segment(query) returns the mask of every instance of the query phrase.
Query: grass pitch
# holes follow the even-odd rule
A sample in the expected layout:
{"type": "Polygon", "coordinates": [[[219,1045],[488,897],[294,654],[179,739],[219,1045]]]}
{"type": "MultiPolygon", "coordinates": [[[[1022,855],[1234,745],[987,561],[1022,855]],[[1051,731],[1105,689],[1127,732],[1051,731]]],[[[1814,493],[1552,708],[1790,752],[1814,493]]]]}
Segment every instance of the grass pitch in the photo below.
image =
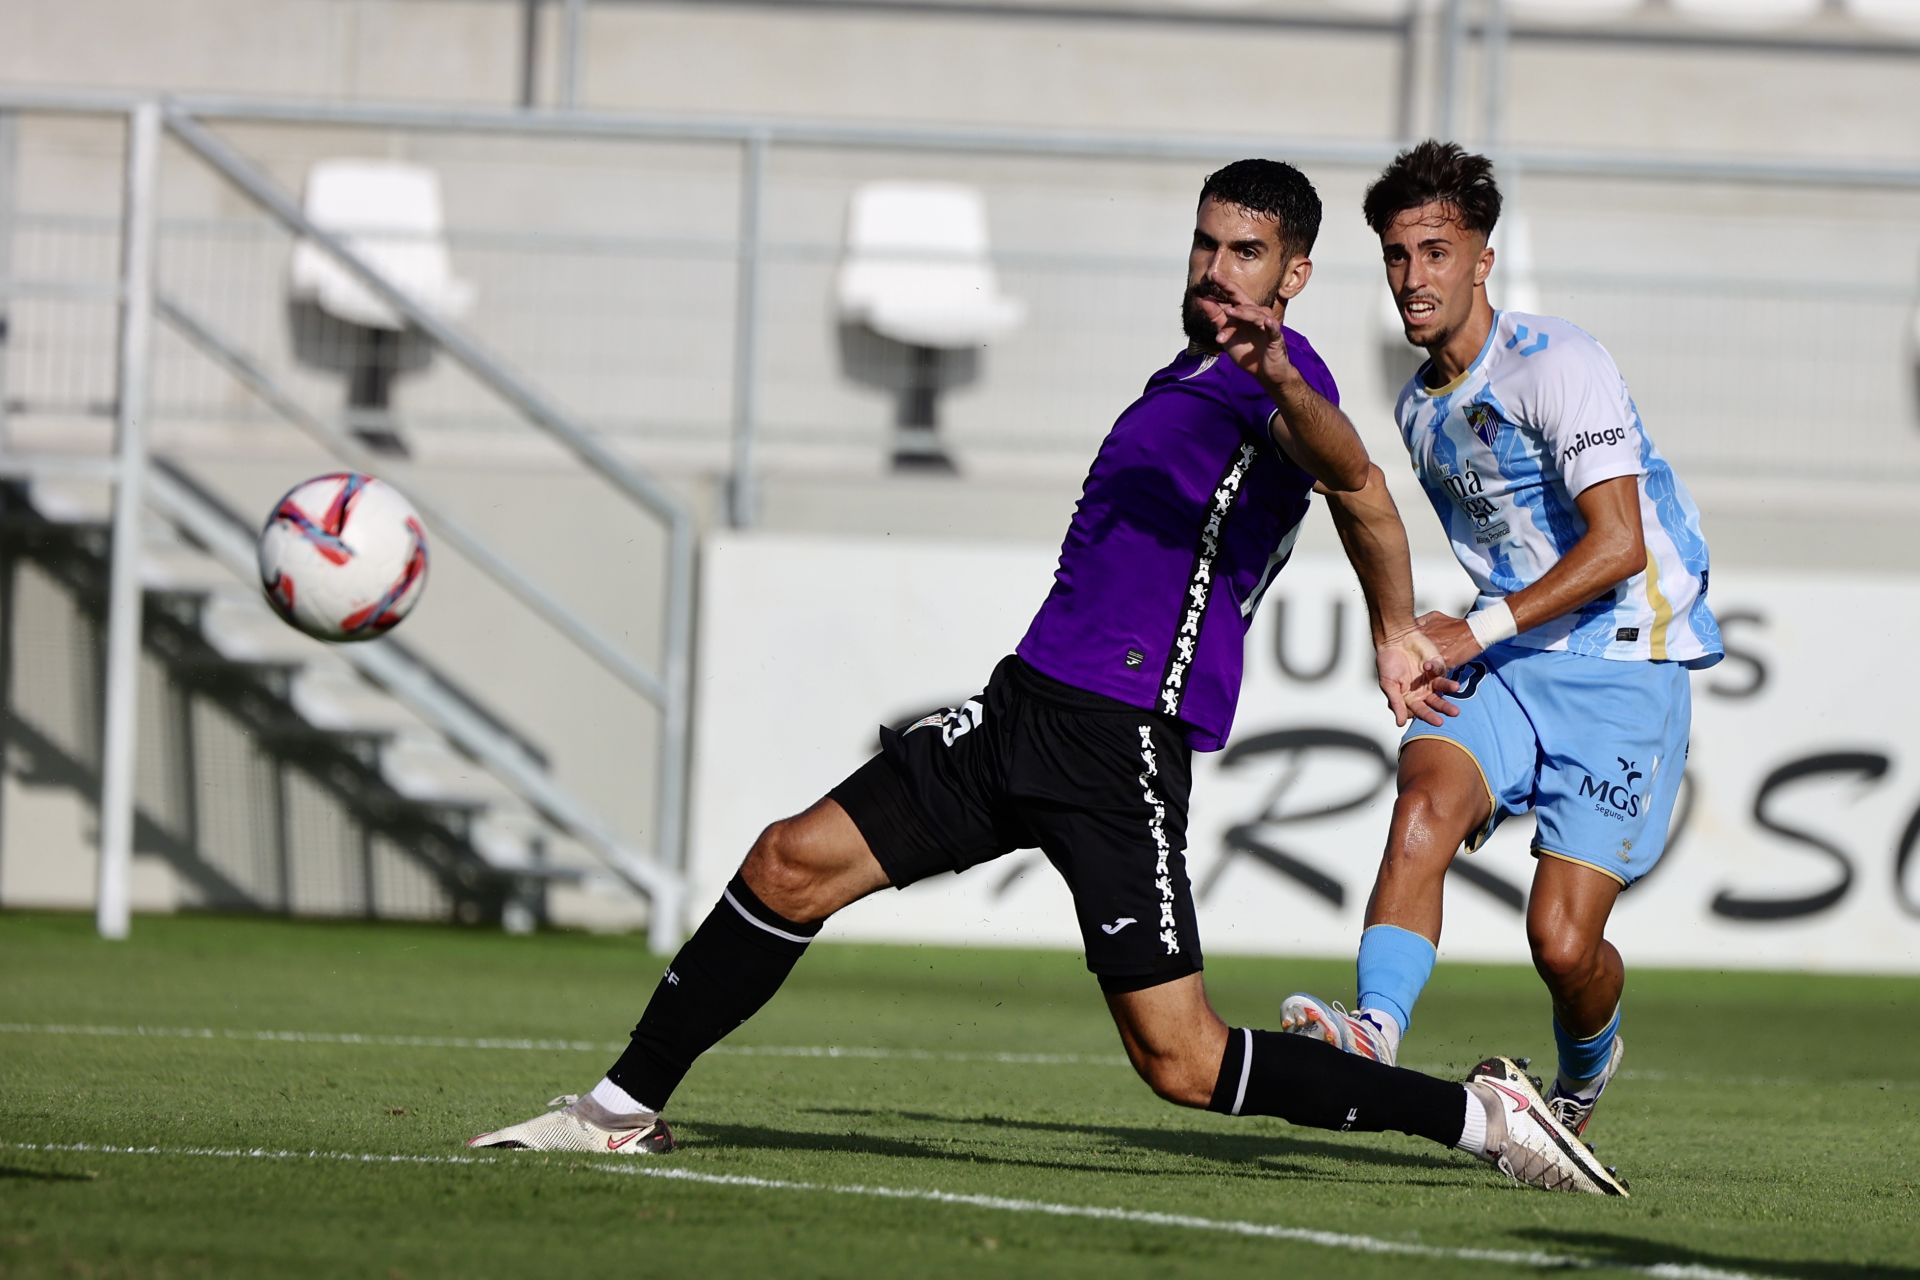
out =
{"type": "MultiPolygon", "coordinates": [[[[697,1067],[669,1108],[684,1150],[654,1161],[514,1153],[469,1159],[464,1137],[537,1112],[551,1094],[588,1088],[617,1051],[663,966],[631,939],[229,919],[141,919],[130,943],[102,944],[77,916],[0,915],[0,1275],[498,1275],[1061,1276],[1488,1276],[1548,1269],[1675,1278],[1920,1276],[1920,980],[1635,971],[1629,981],[1626,1064],[1589,1135],[1633,1184],[1628,1203],[1514,1190],[1477,1162],[1401,1135],[1338,1135],[1174,1109],[1154,1098],[1125,1065],[1094,983],[1071,954],[817,945],[773,1004],[697,1067]]],[[[1424,1001],[1407,1064],[1453,1077],[1488,1051],[1552,1056],[1544,996],[1530,971],[1443,963],[1424,1001]]],[[[1299,986],[1344,995],[1350,964],[1218,957],[1208,985],[1229,1021],[1270,1025],[1279,997],[1299,986]]]]}

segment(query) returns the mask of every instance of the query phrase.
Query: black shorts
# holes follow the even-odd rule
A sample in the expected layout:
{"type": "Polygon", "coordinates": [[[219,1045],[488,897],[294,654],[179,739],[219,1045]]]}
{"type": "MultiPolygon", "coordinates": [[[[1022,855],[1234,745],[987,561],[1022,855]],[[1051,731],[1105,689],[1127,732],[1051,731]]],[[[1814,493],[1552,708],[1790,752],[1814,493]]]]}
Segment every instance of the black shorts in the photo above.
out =
{"type": "Polygon", "coordinates": [[[983,694],[898,732],[881,729],[882,751],[828,794],[850,814],[894,886],[899,888],[939,872],[960,872],[1020,848],[1040,848],[1071,889],[1089,967],[1107,991],[1138,991],[1202,969],[1195,910],[1184,859],[1192,764],[1182,725],[1171,718],[1058,683],[1011,655],[997,666],[983,694]]]}

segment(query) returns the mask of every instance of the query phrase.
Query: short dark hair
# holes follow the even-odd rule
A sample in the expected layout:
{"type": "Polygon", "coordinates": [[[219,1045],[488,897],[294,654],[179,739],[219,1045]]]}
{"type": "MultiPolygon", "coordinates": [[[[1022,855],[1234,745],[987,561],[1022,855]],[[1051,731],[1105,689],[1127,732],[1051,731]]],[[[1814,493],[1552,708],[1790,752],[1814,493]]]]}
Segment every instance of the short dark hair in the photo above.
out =
{"type": "Polygon", "coordinates": [[[1302,172],[1287,163],[1251,157],[1234,162],[1209,175],[1202,188],[1198,204],[1214,198],[1276,221],[1282,251],[1289,257],[1310,253],[1317,237],[1322,215],[1322,206],[1316,190],[1302,172]]]}
{"type": "Polygon", "coordinates": [[[1429,139],[1397,155],[1367,191],[1362,205],[1366,221],[1376,234],[1382,234],[1400,213],[1437,202],[1451,208],[1464,230],[1490,236],[1498,220],[1502,204],[1490,159],[1464,150],[1457,144],[1429,139]]]}

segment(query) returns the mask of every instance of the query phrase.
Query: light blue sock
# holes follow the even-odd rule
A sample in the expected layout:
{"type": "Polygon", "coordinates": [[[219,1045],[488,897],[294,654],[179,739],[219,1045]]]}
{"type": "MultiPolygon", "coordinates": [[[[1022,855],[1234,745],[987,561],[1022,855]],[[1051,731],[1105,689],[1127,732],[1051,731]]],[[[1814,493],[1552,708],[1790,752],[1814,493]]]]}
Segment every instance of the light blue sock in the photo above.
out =
{"type": "Polygon", "coordinates": [[[1553,1032],[1558,1049],[1560,1079],[1570,1083],[1587,1081],[1598,1075],[1606,1067],[1621,1021],[1621,1010],[1617,1007],[1606,1027],[1589,1039],[1578,1039],[1563,1027],[1556,1016],[1553,1020],[1553,1032]]]}
{"type": "Polygon", "coordinates": [[[1403,1034],[1410,1026],[1410,1014],[1431,974],[1436,960],[1436,946],[1423,936],[1397,926],[1381,924],[1368,927],[1363,933],[1356,962],[1358,1007],[1378,1009],[1395,1017],[1403,1034]]]}

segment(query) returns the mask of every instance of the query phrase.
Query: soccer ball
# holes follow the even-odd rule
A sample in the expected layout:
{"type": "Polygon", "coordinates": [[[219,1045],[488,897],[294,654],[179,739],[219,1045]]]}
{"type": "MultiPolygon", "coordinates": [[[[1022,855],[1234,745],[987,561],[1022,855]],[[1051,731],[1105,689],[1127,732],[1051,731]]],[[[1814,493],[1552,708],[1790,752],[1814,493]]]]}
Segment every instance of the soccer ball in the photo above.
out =
{"type": "Polygon", "coordinates": [[[353,471],[318,476],[293,488],[275,505],[258,539],[258,564],[266,599],[283,619],[305,633],[328,641],[357,641],[379,636],[399,623],[419,600],[425,586],[428,557],[427,542],[419,516],[399,491],[379,480],[353,471]]]}

